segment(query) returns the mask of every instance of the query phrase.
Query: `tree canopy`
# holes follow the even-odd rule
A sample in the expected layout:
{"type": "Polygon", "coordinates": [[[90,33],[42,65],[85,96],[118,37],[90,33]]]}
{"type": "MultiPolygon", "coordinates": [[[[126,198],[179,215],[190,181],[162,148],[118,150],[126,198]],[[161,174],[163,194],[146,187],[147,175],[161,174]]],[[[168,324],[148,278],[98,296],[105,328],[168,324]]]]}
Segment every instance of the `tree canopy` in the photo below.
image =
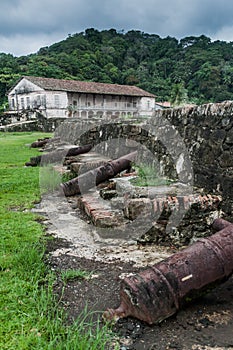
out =
{"type": "Polygon", "coordinates": [[[26,56],[15,57],[10,54],[0,53],[0,105],[2,109],[6,101],[6,92],[21,75],[29,75],[63,79],[69,79],[135,85],[155,94],[157,101],[170,101],[174,103],[194,103],[219,102],[229,99],[233,99],[233,42],[213,41],[204,35],[198,37],[192,36],[186,37],[179,40],[170,36],[163,38],[155,34],[150,34],[135,30],[126,32],[113,29],[99,31],[93,28],[89,28],[82,32],[70,35],[65,39],[48,47],[41,48],[37,53],[26,56]]]}

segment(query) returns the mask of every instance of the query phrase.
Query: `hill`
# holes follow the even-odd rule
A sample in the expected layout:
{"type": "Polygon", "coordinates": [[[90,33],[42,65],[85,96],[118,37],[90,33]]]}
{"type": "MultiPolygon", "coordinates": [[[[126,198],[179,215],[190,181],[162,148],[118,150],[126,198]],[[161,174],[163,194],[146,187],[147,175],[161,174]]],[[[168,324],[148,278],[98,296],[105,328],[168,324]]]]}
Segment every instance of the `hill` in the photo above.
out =
{"type": "Polygon", "coordinates": [[[41,48],[37,53],[26,56],[16,57],[10,54],[0,53],[0,104],[2,109],[6,102],[5,92],[21,75],[29,75],[67,79],[72,79],[111,83],[135,85],[157,95],[157,101],[170,100],[174,105],[185,101],[191,103],[220,102],[229,99],[233,100],[233,42],[214,41],[203,35],[197,37],[191,36],[178,40],[173,37],[162,38],[155,34],[149,34],[134,30],[126,32],[118,32],[114,29],[99,31],[93,28],[89,28],[82,32],[70,35],[65,39],[48,47],[41,48]]]}

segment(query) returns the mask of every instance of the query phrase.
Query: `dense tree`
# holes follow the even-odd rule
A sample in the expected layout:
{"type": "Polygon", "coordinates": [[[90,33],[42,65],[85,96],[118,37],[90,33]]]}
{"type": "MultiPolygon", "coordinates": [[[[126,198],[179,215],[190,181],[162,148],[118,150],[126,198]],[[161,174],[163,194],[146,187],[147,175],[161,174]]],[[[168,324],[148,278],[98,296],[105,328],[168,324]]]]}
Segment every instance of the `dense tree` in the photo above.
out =
{"type": "Polygon", "coordinates": [[[195,103],[218,102],[228,99],[233,99],[233,42],[213,41],[204,35],[198,36],[190,36],[183,38],[179,41],[173,37],[162,38],[158,35],[145,33],[137,30],[131,30],[126,32],[113,29],[100,31],[93,28],[89,28],[82,32],[70,35],[65,39],[48,47],[42,47],[37,53],[26,56],[16,57],[10,54],[0,53],[0,104],[3,108],[6,102],[6,92],[21,75],[31,75],[67,79],[73,79],[112,83],[135,85],[155,94],[158,101],[170,100],[174,105],[195,101],[195,103]]]}
{"type": "Polygon", "coordinates": [[[179,106],[184,104],[187,103],[188,100],[187,91],[184,87],[184,85],[181,81],[181,83],[175,84],[172,86],[171,93],[171,97],[170,99],[172,106],[179,106]]]}

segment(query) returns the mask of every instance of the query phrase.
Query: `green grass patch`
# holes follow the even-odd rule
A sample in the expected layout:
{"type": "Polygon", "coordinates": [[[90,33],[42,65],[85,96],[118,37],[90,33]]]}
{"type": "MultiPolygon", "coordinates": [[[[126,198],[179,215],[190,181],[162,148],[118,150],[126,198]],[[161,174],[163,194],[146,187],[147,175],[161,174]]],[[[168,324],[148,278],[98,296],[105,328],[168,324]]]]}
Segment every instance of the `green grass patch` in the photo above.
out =
{"type": "Polygon", "coordinates": [[[64,283],[67,283],[68,281],[80,279],[81,280],[86,279],[86,280],[90,278],[92,274],[92,273],[87,271],[76,269],[70,269],[61,272],[61,278],[64,283]]]}
{"type": "MultiPolygon", "coordinates": [[[[47,238],[37,216],[30,211],[34,204],[40,200],[39,167],[25,167],[24,164],[33,156],[37,156],[38,150],[28,147],[32,142],[48,135],[43,133],[1,133],[0,138],[0,234],[0,273],[1,277],[0,292],[0,349],[5,350],[47,350],[61,349],[80,350],[108,349],[107,345],[111,340],[110,333],[107,326],[101,327],[98,321],[95,325],[85,322],[85,316],[80,316],[73,326],[68,326],[65,321],[67,319],[53,293],[53,285],[56,278],[44,263],[44,255],[47,238]]],[[[66,278],[71,278],[68,273],[66,278]]]]}
{"type": "Polygon", "coordinates": [[[54,169],[52,165],[48,165],[46,166],[42,166],[40,169],[40,184],[41,192],[42,194],[47,193],[53,192],[59,189],[60,185],[62,181],[62,176],[58,171],[54,169]]]}
{"type": "Polygon", "coordinates": [[[157,168],[149,165],[141,164],[137,164],[133,166],[135,169],[137,174],[137,178],[131,179],[131,183],[136,186],[145,187],[153,187],[165,185],[169,185],[173,182],[167,178],[160,176],[157,168]]]}
{"type": "Polygon", "coordinates": [[[60,184],[68,181],[77,176],[70,172],[60,173],[53,165],[49,164],[51,165],[42,166],[40,169],[40,186],[41,192],[42,194],[46,193],[50,193],[55,191],[59,189],[60,188],[60,184]]]}

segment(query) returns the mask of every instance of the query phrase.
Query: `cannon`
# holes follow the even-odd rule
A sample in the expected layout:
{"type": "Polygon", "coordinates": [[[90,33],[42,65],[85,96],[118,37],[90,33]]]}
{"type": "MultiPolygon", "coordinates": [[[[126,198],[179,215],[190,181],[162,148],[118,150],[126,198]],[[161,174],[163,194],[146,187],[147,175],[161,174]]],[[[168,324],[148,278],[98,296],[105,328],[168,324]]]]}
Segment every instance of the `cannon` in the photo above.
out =
{"type": "Polygon", "coordinates": [[[151,324],[156,324],[176,313],[179,309],[193,299],[198,297],[218,284],[227,280],[233,274],[233,224],[221,219],[216,219],[213,224],[214,230],[221,230],[207,238],[200,239],[196,242],[188,247],[174,254],[168,258],[137,274],[130,275],[122,280],[120,292],[121,303],[117,309],[107,309],[103,315],[104,319],[109,320],[116,320],[123,317],[132,316],[151,324]]]}
{"type": "Polygon", "coordinates": [[[212,227],[215,231],[219,231],[225,228],[230,225],[233,225],[233,224],[228,221],[221,218],[214,220],[213,225],[212,223],[212,227]]]}
{"type": "Polygon", "coordinates": [[[112,178],[124,170],[129,170],[131,167],[132,161],[134,161],[137,155],[137,151],[128,154],[123,156],[115,160],[109,161],[104,165],[102,165],[92,170],[86,172],[73,179],[72,179],[67,182],[61,184],[65,196],[71,196],[83,193],[97,185],[107,180],[112,178]]]}
{"type": "Polygon", "coordinates": [[[37,139],[39,140],[35,141],[31,144],[31,148],[38,148],[43,147],[52,139],[48,137],[46,137],[42,139],[37,139]]]}
{"type": "Polygon", "coordinates": [[[92,146],[93,145],[89,144],[88,145],[73,147],[69,148],[68,150],[66,149],[59,150],[53,151],[50,152],[45,154],[30,158],[30,162],[25,163],[26,166],[34,166],[50,164],[57,162],[61,162],[64,157],[68,157],[75,156],[82,154],[87,153],[91,150],[92,146]]]}

